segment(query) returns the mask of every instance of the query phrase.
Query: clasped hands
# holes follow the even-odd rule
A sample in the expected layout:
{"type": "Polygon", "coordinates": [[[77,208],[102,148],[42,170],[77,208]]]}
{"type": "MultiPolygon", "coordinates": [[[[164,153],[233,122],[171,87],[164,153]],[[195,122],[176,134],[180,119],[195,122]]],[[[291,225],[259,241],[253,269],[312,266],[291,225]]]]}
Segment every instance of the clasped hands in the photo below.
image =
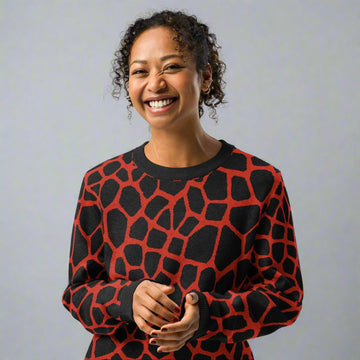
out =
{"type": "Polygon", "coordinates": [[[181,308],[167,296],[171,294],[175,291],[174,286],[168,286],[149,281],[144,279],[137,287],[133,295],[133,302],[132,307],[134,320],[140,329],[151,336],[149,343],[158,346],[157,352],[171,352],[179,350],[191,338],[198,329],[200,316],[199,311],[198,296],[195,292],[187,294],[185,298],[184,311],[184,316],[180,319],[181,308]],[[153,328],[152,326],[159,328],[159,330],[153,328]]]}

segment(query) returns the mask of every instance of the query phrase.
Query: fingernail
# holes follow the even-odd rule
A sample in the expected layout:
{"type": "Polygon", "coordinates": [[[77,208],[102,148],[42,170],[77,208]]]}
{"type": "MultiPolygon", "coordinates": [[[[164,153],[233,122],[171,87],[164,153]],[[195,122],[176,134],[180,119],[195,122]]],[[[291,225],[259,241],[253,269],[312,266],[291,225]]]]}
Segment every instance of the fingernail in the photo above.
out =
{"type": "Polygon", "coordinates": [[[155,345],[157,345],[157,341],[155,339],[151,339],[150,342],[150,344],[155,345]]]}
{"type": "Polygon", "coordinates": [[[150,336],[154,338],[157,338],[158,336],[159,335],[155,333],[151,333],[150,336]]]}
{"type": "Polygon", "coordinates": [[[167,332],[169,330],[166,328],[161,328],[161,332],[167,332]]]}
{"type": "Polygon", "coordinates": [[[175,307],[174,310],[175,312],[180,313],[181,311],[180,307],[175,307]]]}

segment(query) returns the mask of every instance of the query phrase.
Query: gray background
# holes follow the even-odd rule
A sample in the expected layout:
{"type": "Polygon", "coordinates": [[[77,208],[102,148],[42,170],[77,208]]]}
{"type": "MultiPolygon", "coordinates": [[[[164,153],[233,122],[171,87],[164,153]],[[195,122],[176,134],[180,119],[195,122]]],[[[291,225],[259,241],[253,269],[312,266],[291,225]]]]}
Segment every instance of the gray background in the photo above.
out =
{"type": "Polygon", "coordinates": [[[250,341],[257,360],[294,359],[354,359],[358,357],[359,313],[359,119],[360,2],[339,0],[182,1],[60,0],[1,0],[1,7],[1,248],[0,359],[5,360],[53,359],[83,359],[91,336],[61,306],[61,296],[67,282],[67,265],[73,216],[82,177],[86,170],[105,159],[128,150],[149,138],[149,131],[143,120],[135,115],[131,123],[127,120],[125,101],[116,102],[111,96],[110,64],[121,33],[134,19],[152,9],[187,9],[209,25],[223,46],[222,55],[227,64],[227,105],[219,110],[219,124],[204,116],[203,123],[208,132],[268,161],[282,170],[292,205],[305,288],[304,309],[296,323],[269,336],[250,341]]]}

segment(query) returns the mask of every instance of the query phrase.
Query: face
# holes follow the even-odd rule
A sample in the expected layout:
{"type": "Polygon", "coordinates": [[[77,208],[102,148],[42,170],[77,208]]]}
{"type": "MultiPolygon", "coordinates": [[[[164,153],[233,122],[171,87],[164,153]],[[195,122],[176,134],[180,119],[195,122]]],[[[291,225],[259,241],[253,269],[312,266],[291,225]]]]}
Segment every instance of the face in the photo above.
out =
{"type": "Polygon", "coordinates": [[[207,70],[200,75],[197,71],[195,62],[190,53],[177,51],[178,43],[173,40],[174,34],[171,30],[165,27],[157,27],[144,31],[135,41],[132,47],[129,60],[129,93],[133,106],[137,111],[150,125],[152,129],[179,129],[183,126],[188,126],[192,122],[199,120],[198,109],[198,103],[201,90],[206,90],[211,82],[211,73],[207,70]]]}

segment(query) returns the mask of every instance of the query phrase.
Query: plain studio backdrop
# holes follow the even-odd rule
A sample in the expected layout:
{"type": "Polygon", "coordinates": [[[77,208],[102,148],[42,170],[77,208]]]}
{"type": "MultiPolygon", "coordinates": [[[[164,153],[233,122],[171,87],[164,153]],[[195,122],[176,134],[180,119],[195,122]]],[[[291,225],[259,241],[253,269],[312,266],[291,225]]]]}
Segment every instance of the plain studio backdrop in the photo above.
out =
{"type": "Polygon", "coordinates": [[[164,8],[185,10],[196,15],[215,32],[222,47],[221,54],[227,65],[226,82],[227,105],[220,108],[218,125],[205,114],[202,121],[208,132],[270,162],[282,171],[292,206],[305,290],[303,310],[295,324],[270,335],[250,341],[256,360],[356,359],[359,353],[359,272],[359,168],[360,0],[279,0],[207,1],[37,0],[1,0],[1,259],[0,358],[4,360],[57,359],[83,359],[92,336],[62,307],[61,298],[67,283],[67,266],[73,217],[82,178],[86,170],[106,159],[131,149],[149,139],[148,125],[134,113],[131,122],[127,119],[126,100],[114,101],[111,96],[111,62],[122,32],[136,18],[164,8]]]}

